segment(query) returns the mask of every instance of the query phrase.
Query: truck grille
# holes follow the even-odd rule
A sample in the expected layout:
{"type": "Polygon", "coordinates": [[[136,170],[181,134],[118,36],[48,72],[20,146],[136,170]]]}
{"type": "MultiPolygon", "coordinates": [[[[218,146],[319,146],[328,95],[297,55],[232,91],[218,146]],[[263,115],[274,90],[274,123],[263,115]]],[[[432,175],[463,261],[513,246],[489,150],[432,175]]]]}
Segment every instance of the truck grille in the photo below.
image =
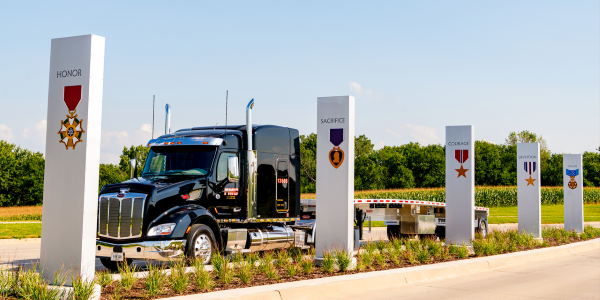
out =
{"type": "Polygon", "coordinates": [[[105,195],[101,195],[99,199],[98,222],[98,233],[100,236],[118,239],[134,238],[142,236],[141,230],[143,221],[143,212],[146,194],[127,193],[124,197],[118,197],[117,194],[105,195]]]}

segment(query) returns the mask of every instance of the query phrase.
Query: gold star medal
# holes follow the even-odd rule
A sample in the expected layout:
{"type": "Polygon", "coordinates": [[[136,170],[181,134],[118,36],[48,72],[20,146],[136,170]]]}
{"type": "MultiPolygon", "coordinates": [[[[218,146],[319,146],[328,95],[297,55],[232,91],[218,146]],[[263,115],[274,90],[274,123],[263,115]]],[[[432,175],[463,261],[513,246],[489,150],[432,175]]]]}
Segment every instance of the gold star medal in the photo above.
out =
{"type": "Polygon", "coordinates": [[[76,109],[81,99],[81,95],[82,86],[64,86],[64,101],[68,109],[69,115],[66,115],[66,119],[60,121],[61,127],[58,133],[60,136],[59,142],[63,143],[68,151],[69,148],[75,149],[76,144],[82,141],[82,134],[86,132],[82,127],[83,120],[77,119],[76,109]]]}
{"type": "Polygon", "coordinates": [[[531,185],[534,186],[534,181],[536,181],[536,179],[532,179],[532,173],[535,173],[536,169],[536,162],[524,162],[524,170],[527,172],[529,172],[529,179],[525,179],[527,182],[527,186],[531,185]]]}

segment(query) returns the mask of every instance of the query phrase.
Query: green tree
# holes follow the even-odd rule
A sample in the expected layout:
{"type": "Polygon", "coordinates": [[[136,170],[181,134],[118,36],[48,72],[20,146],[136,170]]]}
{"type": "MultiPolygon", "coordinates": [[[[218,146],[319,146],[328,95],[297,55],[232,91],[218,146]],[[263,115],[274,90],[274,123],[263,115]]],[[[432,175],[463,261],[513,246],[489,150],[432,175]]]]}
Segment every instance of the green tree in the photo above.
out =
{"type": "Polygon", "coordinates": [[[301,168],[300,172],[301,186],[301,191],[304,193],[314,193],[316,190],[316,154],[317,136],[314,132],[306,136],[301,134],[300,138],[300,147],[301,155],[300,160],[301,168]]]}
{"type": "MultiPolygon", "coordinates": [[[[593,187],[600,187],[600,153],[596,152],[587,152],[587,151],[583,153],[583,172],[584,186],[593,187]]],[[[600,148],[597,150],[600,151],[600,148]]]]}
{"type": "Polygon", "coordinates": [[[382,178],[383,185],[386,189],[405,188],[411,188],[415,187],[415,180],[412,171],[407,166],[407,161],[397,147],[390,147],[386,146],[378,151],[379,164],[383,170],[382,178]]]}
{"type": "Polygon", "coordinates": [[[129,179],[128,173],[123,172],[119,166],[112,164],[100,164],[99,169],[99,192],[104,185],[105,185],[123,182],[129,179]]]}
{"type": "Polygon", "coordinates": [[[563,186],[563,154],[551,154],[550,158],[546,162],[546,167],[541,169],[541,182],[542,186],[563,186]]]}
{"type": "Polygon", "coordinates": [[[138,169],[138,176],[140,176],[144,168],[145,164],[150,148],[145,145],[140,145],[138,146],[124,147],[122,154],[120,157],[119,167],[123,173],[129,174],[129,160],[133,159],[137,159],[138,169]]]}
{"type": "Polygon", "coordinates": [[[515,145],[515,147],[517,143],[540,143],[540,167],[542,172],[545,169],[549,159],[550,159],[551,153],[548,148],[546,140],[542,136],[526,130],[519,132],[510,132],[508,137],[506,138],[505,143],[507,145],[515,145]]]}
{"type": "Polygon", "coordinates": [[[0,140],[0,206],[12,206],[41,205],[43,201],[43,191],[45,160],[41,152],[33,152],[2,140],[0,140]]]}
{"type": "Polygon", "coordinates": [[[485,141],[475,141],[475,185],[502,185],[503,180],[503,167],[499,147],[492,143],[485,141]]]}
{"type": "Polygon", "coordinates": [[[355,159],[361,156],[370,154],[373,151],[374,145],[365,135],[360,135],[359,137],[355,137],[355,159]]]}

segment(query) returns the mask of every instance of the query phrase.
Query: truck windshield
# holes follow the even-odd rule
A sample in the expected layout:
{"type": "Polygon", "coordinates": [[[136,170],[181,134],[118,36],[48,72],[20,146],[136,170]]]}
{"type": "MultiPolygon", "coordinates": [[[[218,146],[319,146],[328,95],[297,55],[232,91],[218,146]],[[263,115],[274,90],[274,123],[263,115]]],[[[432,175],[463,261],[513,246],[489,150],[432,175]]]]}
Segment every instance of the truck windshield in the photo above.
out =
{"type": "Polygon", "coordinates": [[[205,175],[210,171],[214,158],[216,147],[210,146],[160,146],[158,147],[152,147],[149,152],[142,175],[143,176],[193,175],[205,175]]]}

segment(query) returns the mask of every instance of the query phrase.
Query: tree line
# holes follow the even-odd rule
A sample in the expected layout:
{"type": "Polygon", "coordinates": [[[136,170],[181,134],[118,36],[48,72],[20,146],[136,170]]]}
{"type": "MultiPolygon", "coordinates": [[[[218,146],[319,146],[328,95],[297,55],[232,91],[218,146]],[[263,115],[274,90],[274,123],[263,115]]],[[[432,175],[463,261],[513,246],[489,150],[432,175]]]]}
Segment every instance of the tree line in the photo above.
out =
{"type": "MultiPolygon", "coordinates": [[[[374,150],[374,145],[364,134],[355,138],[355,167],[354,176],[355,190],[445,187],[445,145],[437,144],[424,146],[413,142],[398,146],[386,146],[378,150],[374,150]]],[[[496,144],[485,141],[475,141],[475,184],[479,186],[511,186],[517,184],[517,143],[524,143],[535,142],[540,143],[540,153],[541,181],[543,186],[563,186],[562,154],[552,153],[548,148],[545,140],[537,134],[527,131],[511,132],[503,144],[496,144]]],[[[316,189],[316,148],[317,134],[301,135],[301,180],[303,193],[314,193],[316,189]]],[[[585,151],[583,155],[583,166],[584,186],[595,187],[600,187],[600,153],[585,151]]]]}
{"type": "MultiPolygon", "coordinates": [[[[410,143],[398,146],[386,146],[378,150],[374,150],[374,145],[364,134],[355,138],[355,190],[366,190],[445,186],[445,146],[438,144],[424,146],[417,143],[410,143]]],[[[542,146],[540,155],[542,186],[563,186],[562,154],[551,153],[542,137],[527,131],[517,133],[510,133],[504,144],[496,144],[484,141],[475,141],[475,184],[479,186],[499,186],[516,185],[517,176],[516,155],[516,142],[538,142],[542,146]]],[[[42,153],[21,148],[16,145],[0,140],[0,207],[10,206],[41,205],[43,198],[44,158],[42,153]]],[[[139,173],[143,168],[149,149],[144,145],[124,147],[119,164],[100,164],[100,173],[98,189],[107,184],[122,182],[128,179],[128,161],[133,158],[137,159],[139,173]]],[[[301,184],[303,193],[314,193],[316,189],[316,152],[317,134],[301,135],[301,184]]],[[[594,151],[583,153],[583,166],[584,186],[600,187],[600,153],[594,151]]]]}

